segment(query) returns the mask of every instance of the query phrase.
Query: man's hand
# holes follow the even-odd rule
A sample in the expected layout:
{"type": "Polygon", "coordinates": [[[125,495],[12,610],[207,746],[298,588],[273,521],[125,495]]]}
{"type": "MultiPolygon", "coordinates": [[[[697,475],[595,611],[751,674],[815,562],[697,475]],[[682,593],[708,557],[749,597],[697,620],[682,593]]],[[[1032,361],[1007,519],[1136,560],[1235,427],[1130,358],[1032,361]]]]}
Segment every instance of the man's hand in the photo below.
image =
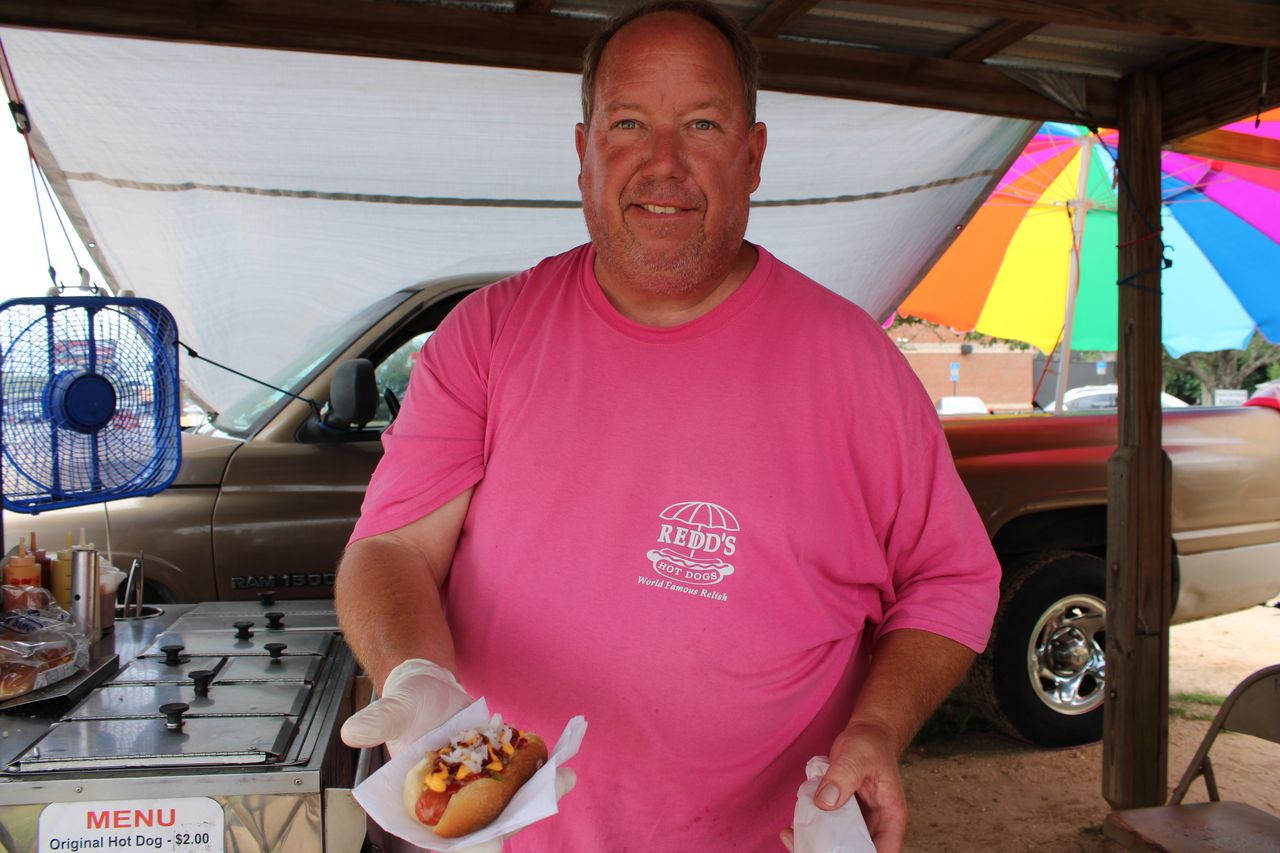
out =
{"type": "MultiPolygon", "coordinates": [[[[817,807],[826,811],[839,809],[855,796],[877,853],[898,853],[902,850],[907,822],[907,806],[898,765],[896,737],[892,731],[870,724],[851,723],[834,741],[829,758],[829,768],[819,784],[815,798],[817,807]]],[[[782,832],[781,839],[788,850],[794,850],[794,831],[789,828],[782,832]]]]}
{"type": "Polygon", "coordinates": [[[346,745],[358,748],[371,747],[384,743],[393,757],[422,735],[441,724],[473,702],[448,670],[432,662],[420,659],[410,659],[396,666],[387,677],[380,698],[349,718],[342,726],[341,735],[346,745]]]}
{"type": "Polygon", "coordinates": [[[870,724],[853,723],[836,738],[830,751],[830,767],[819,786],[815,801],[819,808],[831,811],[845,804],[851,796],[857,796],[867,827],[878,853],[897,853],[902,849],[907,823],[907,805],[899,768],[896,737],[893,732],[870,724]]]}
{"type": "MultiPolygon", "coordinates": [[[[834,740],[830,753],[830,767],[818,789],[815,800],[819,808],[836,809],[856,794],[872,839],[879,853],[898,853],[902,849],[907,821],[907,808],[898,759],[916,731],[965,674],[975,655],[971,650],[945,637],[916,629],[893,630],[881,638],[848,725],[834,740]]],[[[785,830],[782,839],[789,846],[791,830],[785,830]]]]}

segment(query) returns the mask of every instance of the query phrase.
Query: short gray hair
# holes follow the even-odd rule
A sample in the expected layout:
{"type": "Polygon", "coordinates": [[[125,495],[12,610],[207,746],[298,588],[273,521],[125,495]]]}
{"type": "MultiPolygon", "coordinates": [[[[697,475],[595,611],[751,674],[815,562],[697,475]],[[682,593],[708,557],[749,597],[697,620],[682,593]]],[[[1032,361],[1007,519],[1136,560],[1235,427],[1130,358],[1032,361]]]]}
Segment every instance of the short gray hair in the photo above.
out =
{"type": "Polygon", "coordinates": [[[741,80],[744,99],[750,124],[755,122],[760,57],[751,37],[740,24],[709,0],[651,0],[622,13],[609,20],[590,40],[584,53],[581,94],[584,123],[589,126],[593,110],[594,92],[600,60],[609,41],[626,25],[642,17],[663,12],[672,12],[699,18],[711,24],[726,38],[733,52],[741,80]]]}

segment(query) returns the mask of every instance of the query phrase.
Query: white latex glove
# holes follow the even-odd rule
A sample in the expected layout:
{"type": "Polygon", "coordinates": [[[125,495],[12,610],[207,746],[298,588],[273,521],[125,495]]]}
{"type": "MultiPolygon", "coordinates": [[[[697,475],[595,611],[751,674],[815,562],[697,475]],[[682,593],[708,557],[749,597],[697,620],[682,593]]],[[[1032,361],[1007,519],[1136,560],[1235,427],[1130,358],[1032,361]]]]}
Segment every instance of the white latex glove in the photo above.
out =
{"type": "Polygon", "coordinates": [[[348,718],[341,728],[341,737],[348,746],[359,748],[371,747],[385,743],[390,754],[394,756],[424,734],[438,726],[474,701],[461,687],[451,672],[437,664],[423,659],[409,659],[396,666],[386,679],[380,697],[365,708],[348,718]]]}

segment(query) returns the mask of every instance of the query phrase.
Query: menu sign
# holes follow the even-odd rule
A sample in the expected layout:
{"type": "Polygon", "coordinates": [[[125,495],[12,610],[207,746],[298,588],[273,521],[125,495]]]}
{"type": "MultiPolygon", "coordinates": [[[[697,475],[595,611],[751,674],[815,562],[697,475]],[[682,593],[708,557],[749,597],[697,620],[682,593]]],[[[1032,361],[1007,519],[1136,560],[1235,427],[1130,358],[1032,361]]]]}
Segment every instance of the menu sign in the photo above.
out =
{"type": "Polygon", "coordinates": [[[222,853],[225,849],[223,807],[211,798],[175,798],[171,799],[57,803],[49,804],[40,814],[38,827],[39,853],[76,853],[87,850],[163,851],[167,853],[222,853]]]}

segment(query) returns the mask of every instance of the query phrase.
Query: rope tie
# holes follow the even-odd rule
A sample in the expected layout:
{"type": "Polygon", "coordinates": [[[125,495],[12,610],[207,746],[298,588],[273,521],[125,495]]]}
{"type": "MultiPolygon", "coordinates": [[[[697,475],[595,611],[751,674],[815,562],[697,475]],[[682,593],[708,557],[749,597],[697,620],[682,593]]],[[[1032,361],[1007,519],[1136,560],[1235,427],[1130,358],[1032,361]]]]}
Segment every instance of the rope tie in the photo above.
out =
{"type": "Polygon", "coordinates": [[[1125,248],[1159,237],[1163,229],[1157,229],[1153,231],[1132,240],[1117,244],[1117,248],[1125,248]]]}
{"type": "Polygon", "coordinates": [[[316,415],[322,417],[323,413],[320,404],[315,401],[279,387],[273,385],[201,355],[190,346],[180,340],[176,343],[192,358],[203,361],[235,375],[307,404],[312,408],[316,415]]]}

